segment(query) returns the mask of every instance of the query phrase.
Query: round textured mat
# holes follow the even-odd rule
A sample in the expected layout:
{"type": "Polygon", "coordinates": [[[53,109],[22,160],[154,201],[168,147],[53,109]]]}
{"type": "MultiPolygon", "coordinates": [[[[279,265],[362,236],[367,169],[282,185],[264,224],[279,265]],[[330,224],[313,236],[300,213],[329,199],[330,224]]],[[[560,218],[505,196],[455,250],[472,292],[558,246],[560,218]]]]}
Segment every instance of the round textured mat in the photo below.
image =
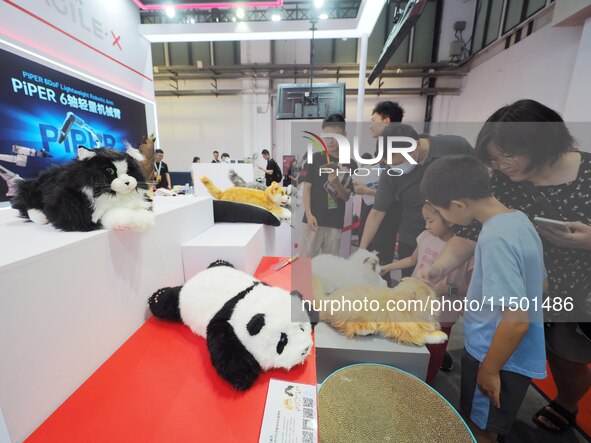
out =
{"type": "Polygon", "coordinates": [[[395,442],[413,443],[428,442],[454,443],[475,442],[467,426],[455,410],[434,390],[425,383],[403,371],[388,366],[373,364],[360,364],[347,367],[337,371],[327,378],[321,387],[318,398],[319,432],[321,443],[362,443],[395,442]]]}

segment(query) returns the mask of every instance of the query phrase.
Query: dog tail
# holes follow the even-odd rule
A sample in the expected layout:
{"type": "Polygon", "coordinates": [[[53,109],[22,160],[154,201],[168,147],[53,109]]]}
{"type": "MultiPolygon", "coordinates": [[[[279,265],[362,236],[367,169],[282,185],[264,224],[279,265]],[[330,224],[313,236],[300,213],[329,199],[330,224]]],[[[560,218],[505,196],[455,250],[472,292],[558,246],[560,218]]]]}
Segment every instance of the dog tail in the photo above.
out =
{"type": "Polygon", "coordinates": [[[148,303],[150,310],[155,317],[176,322],[181,322],[182,320],[179,307],[179,297],[182,286],[176,287],[168,287],[160,289],[157,291],[149,298],[148,303]]]}
{"type": "Polygon", "coordinates": [[[35,209],[42,210],[43,208],[42,199],[37,180],[19,180],[16,184],[15,193],[11,200],[11,204],[13,208],[18,210],[21,217],[29,219],[28,212],[29,209],[35,209]]]}
{"type": "Polygon", "coordinates": [[[217,199],[221,198],[223,193],[220,189],[216,187],[210,179],[204,176],[200,178],[200,180],[204,185],[212,196],[217,199]]]}

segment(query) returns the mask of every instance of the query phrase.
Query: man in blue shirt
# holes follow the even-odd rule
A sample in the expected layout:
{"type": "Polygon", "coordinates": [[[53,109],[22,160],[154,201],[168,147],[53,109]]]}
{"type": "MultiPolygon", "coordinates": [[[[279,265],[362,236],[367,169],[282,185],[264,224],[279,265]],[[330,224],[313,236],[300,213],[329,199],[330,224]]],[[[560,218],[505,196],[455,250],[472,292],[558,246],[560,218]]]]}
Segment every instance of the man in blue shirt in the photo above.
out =
{"type": "Polygon", "coordinates": [[[487,168],[473,156],[446,156],[435,161],[426,169],[421,185],[421,193],[441,214],[450,223],[468,225],[477,219],[483,226],[476,247],[473,273],[467,294],[464,317],[465,351],[462,361],[462,374],[460,407],[479,442],[496,442],[499,435],[506,435],[510,429],[532,378],[546,378],[546,373],[542,305],[543,282],[545,277],[542,246],[539,236],[525,214],[509,209],[493,197],[487,168]]]}

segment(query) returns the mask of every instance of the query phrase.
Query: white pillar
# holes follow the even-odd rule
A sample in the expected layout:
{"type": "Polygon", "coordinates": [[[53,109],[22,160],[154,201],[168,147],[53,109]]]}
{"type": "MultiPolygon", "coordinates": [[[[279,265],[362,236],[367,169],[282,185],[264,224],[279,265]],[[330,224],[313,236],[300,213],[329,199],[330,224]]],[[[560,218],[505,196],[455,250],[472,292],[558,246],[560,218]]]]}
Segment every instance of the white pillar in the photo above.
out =
{"type": "Polygon", "coordinates": [[[357,109],[356,122],[362,122],[364,113],[363,110],[364,106],[366,75],[367,58],[368,40],[368,35],[365,34],[361,36],[361,48],[359,62],[359,79],[358,92],[357,109]]]}
{"type": "MultiPolygon", "coordinates": [[[[271,150],[271,125],[274,120],[271,114],[271,108],[269,103],[272,84],[268,78],[262,77],[242,79],[242,108],[244,125],[243,126],[243,158],[251,157],[255,154],[260,155],[260,151],[265,148],[271,150]]],[[[241,41],[241,64],[265,64],[271,62],[271,41],[241,41]]]]}
{"type": "Polygon", "coordinates": [[[574,65],[563,116],[575,138],[579,144],[580,149],[591,152],[591,134],[589,130],[589,122],[591,122],[591,109],[588,104],[591,100],[591,82],[588,80],[591,72],[591,18],[587,18],[584,24],[574,65]],[[572,122],[587,122],[585,125],[581,123],[577,124],[572,122]]]}
{"type": "Polygon", "coordinates": [[[591,82],[589,82],[589,78],[591,71],[591,18],[587,18],[584,24],[578,48],[565,108],[564,117],[565,121],[578,122],[591,122],[591,108],[588,106],[591,99],[591,82]]]}

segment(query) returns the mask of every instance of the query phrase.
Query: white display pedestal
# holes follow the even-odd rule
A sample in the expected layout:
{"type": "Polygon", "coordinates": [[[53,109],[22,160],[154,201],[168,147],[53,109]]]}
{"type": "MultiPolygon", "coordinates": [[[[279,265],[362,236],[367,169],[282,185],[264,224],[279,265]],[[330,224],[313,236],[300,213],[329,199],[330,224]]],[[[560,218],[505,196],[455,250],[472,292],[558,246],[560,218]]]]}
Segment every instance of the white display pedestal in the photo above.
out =
{"type": "Polygon", "coordinates": [[[2,412],[1,408],[0,410],[0,443],[10,443],[11,441],[7,426],[6,425],[2,412]]]}
{"type": "Polygon", "coordinates": [[[18,211],[14,209],[13,209],[9,206],[5,207],[0,208],[0,224],[14,221],[17,217],[18,219],[18,211]]]}
{"type": "Polygon", "coordinates": [[[265,241],[266,249],[266,255],[268,256],[289,257],[293,255],[292,244],[294,240],[294,229],[287,223],[281,223],[281,225],[277,227],[271,226],[264,226],[265,241]]]}
{"type": "Polygon", "coordinates": [[[193,175],[195,179],[194,188],[195,195],[202,196],[210,196],[210,194],[201,182],[200,177],[205,176],[209,178],[218,189],[223,190],[234,186],[228,176],[229,171],[233,170],[242,178],[247,182],[254,182],[254,164],[216,163],[193,163],[192,166],[193,175]]]}
{"type": "Polygon", "coordinates": [[[321,383],[333,372],[343,367],[354,364],[367,362],[390,365],[408,372],[416,376],[422,380],[426,379],[428,364],[430,355],[425,346],[412,346],[399,344],[392,340],[379,336],[356,336],[351,340],[324,323],[318,323],[315,328],[316,363],[317,369],[317,383],[321,383]]]}
{"type": "Polygon", "coordinates": [[[183,279],[181,245],[213,225],[212,199],[208,198],[186,197],[155,197],[156,226],[142,233],[122,231],[61,232],[48,225],[41,226],[18,219],[14,210],[12,219],[4,216],[0,228],[0,337],[1,372],[0,383],[0,405],[13,441],[22,441],[33,431],[144,322],[147,316],[147,298],[160,287],[182,285],[183,279]]]}
{"type": "Polygon", "coordinates": [[[292,228],[284,222],[278,227],[248,223],[216,223],[214,226],[182,245],[183,264],[186,281],[197,273],[207,268],[209,264],[218,259],[222,259],[231,263],[238,269],[253,275],[261,259],[265,256],[271,256],[290,257],[291,253],[292,228]]]}
{"type": "Polygon", "coordinates": [[[214,226],[182,245],[182,252],[185,281],[205,269],[214,261],[220,259],[227,261],[240,270],[253,275],[260,261],[266,254],[264,225],[244,223],[216,223],[214,226]]]}

